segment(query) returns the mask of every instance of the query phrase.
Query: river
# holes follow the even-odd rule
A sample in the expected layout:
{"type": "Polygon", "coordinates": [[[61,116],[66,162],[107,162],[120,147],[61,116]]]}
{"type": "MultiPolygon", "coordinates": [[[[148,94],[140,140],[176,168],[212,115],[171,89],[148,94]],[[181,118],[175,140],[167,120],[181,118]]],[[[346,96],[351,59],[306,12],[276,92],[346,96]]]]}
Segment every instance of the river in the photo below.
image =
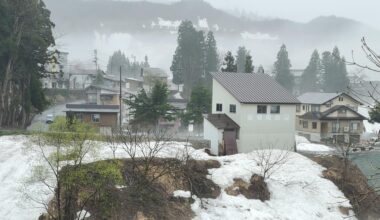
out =
{"type": "Polygon", "coordinates": [[[380,173],[380,151],[369,151],[365,152],[355,153],[351,155],[351,159],[361,170],[367,177],[369,179],[369,183],[371,186],[380,188],[380,174],[374,177],[375,178],[370,178],[376,173],[380,173]]]}

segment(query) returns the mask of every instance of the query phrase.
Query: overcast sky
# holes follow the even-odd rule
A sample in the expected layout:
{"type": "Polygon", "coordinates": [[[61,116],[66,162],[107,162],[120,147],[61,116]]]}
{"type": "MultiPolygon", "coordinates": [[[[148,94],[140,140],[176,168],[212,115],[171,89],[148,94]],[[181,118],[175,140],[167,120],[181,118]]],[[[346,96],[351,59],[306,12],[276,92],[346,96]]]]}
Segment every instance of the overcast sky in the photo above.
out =
{"type": "MultiPolygon", "coordinates": [[[[262,16],[284,18],[301,22],[306,22],[318,16],[325,15],[334,15],[354,19],[368,24],[377,29],[380,29],[380,15],[379,11],[380,7],[380,0],[205,0],[213,5],[214,7],[230,11],[236,9],[250,11],[262,16]]],[[[169,3],[175,0],[150,0],[156,2],[169,3]]]]}

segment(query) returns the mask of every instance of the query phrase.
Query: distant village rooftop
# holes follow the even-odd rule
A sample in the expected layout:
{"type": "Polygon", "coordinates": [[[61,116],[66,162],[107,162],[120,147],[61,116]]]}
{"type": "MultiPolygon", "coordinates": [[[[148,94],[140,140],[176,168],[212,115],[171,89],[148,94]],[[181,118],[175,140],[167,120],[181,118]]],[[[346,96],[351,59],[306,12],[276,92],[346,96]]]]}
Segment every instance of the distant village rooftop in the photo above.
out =
{"type": "Polygon", "coordinates": [[[232,95],[236,98],[239,102],[248,104],[253,103],[294,104],[300,103],[299,100],[273,79],[273,78],[266,74],[254,73],[229,73],[224,72],[220,73],[214,73],[212,74],[215,80],[219,83],[232,95]]]}

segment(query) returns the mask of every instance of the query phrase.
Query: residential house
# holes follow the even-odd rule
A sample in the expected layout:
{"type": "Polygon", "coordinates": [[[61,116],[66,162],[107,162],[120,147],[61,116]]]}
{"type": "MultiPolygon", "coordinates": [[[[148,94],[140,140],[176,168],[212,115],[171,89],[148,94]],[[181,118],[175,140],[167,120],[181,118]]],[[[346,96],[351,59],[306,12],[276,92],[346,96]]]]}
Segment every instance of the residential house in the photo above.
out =
{"type": "Polygon", "coordinates": [[[52,61],[45,66],[45,68],[47,72],[47,76],[41,79],[41,81],[43,88],[52,89],[66,89],[68,85],[67,81],[68,67],[68,53],[66,52],[59,52],[57,51],[52,54],[52,61]]]}
{"type": "Polygon", "coordinates": [[[321,93],[309,92],[311,93],[306,93],[298,97],[301,103],[297,108],[296,126],[298,134],[304,136],[310,140],[317,142],[330,140],[334,142],[347,142],[356,143],[360,141],[360,138],[364,128],[363,121],[365,117],[358,113],[358,108],[362,103],[346,93],[321,93]]]}
{"type": "Polygon", "coordinates": [[[126,86],[126,87],[129,91],[137,93],[142,89],[143,89],[144,82],[143,79],[133,78],[125,78],[126,86]]]}
{"type": "Polygon", "coordinates": [[[96,78],[97,70],[93,69],[94,70],[88,69],[78,69],[70,71],[68,78],[71,90],[83,90],[92,84],[95,78],[96,78]]]}
{"type": "Polygon", "coordinates": [[[214,73],[213,76],[212,114],[208,115],[204,121],[204,139],[211,140],[211,152],[216,155],[220,155],[251,152],[253,150],[263,148],[294,149],[295,144],[295,121],[296,106],[300,102],[291,94],[271,77],[267,74],[225,73],[214,73]]]}
{"type": "Polygon", "coordinates": [[[144,89],[146,89],[148,91],[152,88],[157,81],[162,82],[168,84],[168,77],[167,73],[163,70],[159,68],[142,68],[141,71],[141,78],[143,79],[144,85],[144,89]]]}
{"type": "Polygon", "coordinates": [[[109,105],[87,104],[66,104],[66,117],[74,117],[79,120],[90,124],[99,129],[100,132],[104,134],[109,134],[113,128],[117,127],[118,123],[119,105],[109,105]]]}
{"type": "MultiPolygon", "coordinates": [[[[90,123],[96,127],[99,127],[102,133],[107,133],[111,132],[112,128],[119,126],[120,120],[120,111],[122,115],[123,124],[128,122],[128,108],[124,102],[120,103],[120,88],[113,88],[102,85],[91,85],[86,88],[86,102],[82,104],[66,104],[66,113],[67,117],[75,116],[77,118],[83,121],[90,123]]],[[[125,88],[122,88],[122,101],[130,97],[131,93],[127,92],[125,88]]]]}

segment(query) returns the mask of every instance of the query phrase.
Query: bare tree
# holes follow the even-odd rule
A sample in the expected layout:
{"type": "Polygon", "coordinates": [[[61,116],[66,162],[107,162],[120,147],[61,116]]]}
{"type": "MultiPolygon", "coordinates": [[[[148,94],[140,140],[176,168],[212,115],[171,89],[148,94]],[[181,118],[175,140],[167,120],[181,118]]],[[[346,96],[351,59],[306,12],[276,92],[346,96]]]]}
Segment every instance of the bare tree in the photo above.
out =
{"type": "Polygon", "coordinates": [[[278,150],[271,148],[267,148],[269,149],[260,149],[253,152],[252,159],[255,163],[260,169],[260,174],[264,179],[264,180],[268,178],[283,166],[289,159],[289,151],[285,150],[278,150]]]}
{"type": "Polygon", "coordinates": [[[34,135],[32,139],[34,144],[33,148],[41,158],[42,163],[34,167],[32,175],[29,180],[29,184],[35,184],[42,183],[54,196],[53,203],[46,201],[33,199],[33,196],[26,193],[28,198],[43,205],[45,207],[49,219],[56,219],[58,220],[75,218],[75,211],[78,207],[75,192],[77,190],[72,188],[76,185],[72,177],[69,182],[67,178],[71,173],[61,171],[67,166],[74,167],[74,171],[80,169],[83,164],[84,157],[91,151],[96,149],[96,144],[92,141],[94,138],[94,132],[91,126],[74,121],[72,124],[69,124],[64,117],[58,117],[50,127],[48,132],[39,132],[34,135]]]}

